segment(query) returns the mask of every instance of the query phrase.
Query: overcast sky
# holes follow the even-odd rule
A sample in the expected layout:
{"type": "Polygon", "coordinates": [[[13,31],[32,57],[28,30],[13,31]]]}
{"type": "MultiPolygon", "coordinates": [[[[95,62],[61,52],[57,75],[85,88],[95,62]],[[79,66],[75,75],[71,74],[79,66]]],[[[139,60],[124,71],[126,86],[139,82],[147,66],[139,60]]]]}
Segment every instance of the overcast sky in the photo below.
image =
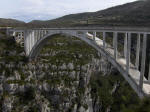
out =
{"type": "Polygon", "coordinates": [[[84,12],[92,12],[108,8],[114,6],[130,2],[137,1],[135,0],[1,0],[0,7],[0,18],[10,18],[22,20],[27,22],[33,20],[44,20],[56,18],[67,14],[77,13],[84,12]]]}

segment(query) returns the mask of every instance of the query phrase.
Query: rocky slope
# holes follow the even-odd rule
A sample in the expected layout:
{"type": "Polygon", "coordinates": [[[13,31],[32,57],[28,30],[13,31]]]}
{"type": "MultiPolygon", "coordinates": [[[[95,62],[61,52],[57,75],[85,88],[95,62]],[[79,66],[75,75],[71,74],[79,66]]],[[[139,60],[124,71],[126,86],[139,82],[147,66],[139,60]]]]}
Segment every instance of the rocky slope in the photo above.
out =
{"type": "Polygon", "coordinates": [[[111,112],[129,112],[126,110],[131,108],[135,105],[138,105],[139,101],[138,97],[125,80],[121,76],[116,69],[112,67],[110,63],[107,60],[88,45],[81,41],[75,38],[68,39],[68,38],[57,35],[47,43],[40,53],[37,59],[30,62],[28,62],[24,55],[23,49],[16,45],[12,38],[1,38],[0,43],[0,95],[0,110],[3,112],[111,112]]]}

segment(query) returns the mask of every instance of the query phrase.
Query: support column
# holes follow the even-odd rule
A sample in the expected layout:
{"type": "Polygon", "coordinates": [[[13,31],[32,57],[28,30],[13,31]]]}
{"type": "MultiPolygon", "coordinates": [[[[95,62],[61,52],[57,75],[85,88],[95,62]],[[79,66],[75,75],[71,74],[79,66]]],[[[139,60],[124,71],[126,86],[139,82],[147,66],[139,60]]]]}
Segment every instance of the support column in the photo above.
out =
{"type": "Polygon", "coordinates": [[[40,30],[40,40],[42,37],[42,30],[40,30]]]}
{"type": "Polygon", "coordinates": [[[42,30],[43,35],[42,38],[43,38],[45,34],[45,30],[42,30]]]}
{"type": "Polygon", "coordinates": [[[130,65],[130,59],[131,45],[131,33],[128,33],[127,43],[127,47],[126,60],[126,72],[129,73],[130,65]]]}
{"type": "Polygon", "coordinates": [[[27,30],[25,30],[24,33],[24,47],[25,53],[27,56],[28,49],[27,36],[27,30]]]}
{"type": "Polygon", "coordinates": [[[27,51],[27,55],[29,55],[30,49],[30,33],[31,32],[27,31],[27,49],[28,47],[27,51]]]}
{"type": "Polygon", "coordinates": [[[45,30],[45,35],[44,36],[48,35],[47,34],[47,30],[45,30]]]}
{"type": "Polygon", "coordinates": [[[124,58],[127,59],[126,54],[127,56],[127,43],[128,33],[125,33],[124,44],[124,58]]]}
{"type": "Polygon", "coordinates": [[[105,50],[106,46],[106,32],[103,32],[103,47],[105,50]]]}
{"type": "MultiPolygon", "coordinates": [[[[88,36],[88,31],[85,31],[84,33],[84,37],[87,38],[88,38],[87,34],[88,36]]],[[[76,34],[77,35],[78,35],[77,31],[76,34]]]]}
{"type": "Polygon", "coordinates": [[[150,60],[149,63],[149,69],[148,80],[150,83],[150,60]]]}
{"type": "Polygon", "coordinates": [[[42,31],[38,30],[38,40],[40,40],[41,34],[40,32],[42,31]]]}
{"type": "Polygon", "coordinates": [[[34,40],[36,44],[37,41],[37,30],[34,30],[34,40]]]}
{"type": "Polygon", "coordinates": [[[139,68],[139,61],[140,49],[140,34],[139,32],[137,39],[136,54],[136,60],[135,64],[137,71],[139,68]]]}
{"type": "Polygon", "coordinates": [[[146,48],[147,44],[146,46],[147,42],[147,35],[145,32],[143,38],[143,42],[142,55],[141,66],[140,79],[139,86],[141,91],[143,87],[143,82],[145,70],[145,66],[146,54],[146,48]]]}
{"type": "Polygon", "coordinates": [[[36,30],[36,43],[38,40],[39,32],[40,31],[36,30]]]}
{"type": "Polygon", "coordinates": [[[31,51],[32,47],[32,31],[31,29],[29,33],[30,41],[30,48],[29,53],[31,51]]]}
{"type": "Polygon", "coordinates": [[[96,32],[93,32],[94,42],[96,37],[96,32]]]}
{"type": "Polygon", "coordinates": [[[31,38],[31,46],[30,51],[31,51],[34,43],[33,42],[33,30],[31,30],[31,36],[30,34],[31,38]]]}
{"type": "Polygon", "coordinates": [[[35,42],[35,30],[32,30],[32,48],[34,46],[35,42]]]}
{"type": "Polygon", "coordinates": [[[117,40],[118,42],[117,36],[117,32],[114,32],[113,35],[113,42],[114,52],[114,56],[116,60],[118,55],[117,48],[117,42],[118,44],[117,40]]]}
{"type": "Polygon", "coordinates": [[[41,30],[41,38],[43,38],[44,34],[43,30],[41,30]]]}
{"type": "Polygon", "coordinates": [[[38,30],[37,42],[40,38],[40,30],[38,30]]]}
{"type": "Polygon", "coordinates": [[[42,30],[40,30],[40,39],[41,39],[43,35],[42,34],[42,30]]]}
{"type": "Polygon", "coordinates": [[[30,49],[30,31],[28,29],[27,34],[27,46],[28,50],[27,51],[27,55],[29,55],[30,49]]]}
{"type": "Polygon", "coordinates": [[[43,30],[43,38],[45,35],[45,30],[43,30]]]}

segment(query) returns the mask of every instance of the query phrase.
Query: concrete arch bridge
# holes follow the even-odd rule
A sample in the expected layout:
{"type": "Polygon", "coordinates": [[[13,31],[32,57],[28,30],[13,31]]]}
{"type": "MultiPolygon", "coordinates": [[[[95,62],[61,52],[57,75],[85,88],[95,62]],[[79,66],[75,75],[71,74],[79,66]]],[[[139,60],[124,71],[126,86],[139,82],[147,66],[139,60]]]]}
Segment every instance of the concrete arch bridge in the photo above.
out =
{"type": "Polygon", "coordinates": [[[38,54],[43,45],[54,35],[59,34],[68,35],[69,37],[73,36],[78,38],[82,40],[94,48],[99,52],[111,62],[113,66],[117,68],[130,85],[135,91],[138,95],[139,97],[148,96],[150,95],[150,66],[148,72],[148,76],[146,79],[145,74],[145,72],[146,64],[150,64],[145,60],[148,59],[146,50],[147,46],[147,38],[150,33],[150,29],[148,28],[139,28],[133,27],[135,28],[125,27],[76,27],[74,28],[46,28],[24,29],[9,29],[10,34],[12,34],[16,39],[20,39],[23,40],[25,52],[27,57],[30,59],[34,59],[38,54]],[[132,50],[131,44],[131,40],[135,40],[136,42],[135,47],[136,45],[135,56],[135,62],[133,63],[131,59],[131,48],[132,50]],[[125,35],[124,36],[120,38],[123,40],[122,47],[124,48],[120,51],[119,50],[119,34],[125,35]],[[107,41],[108,37],[107,36],[108,33],[112,33],[112,38],[111,36],[112,41],[108,42],[107,41]],[[133,34],[137,37],[133,39],[133,34]],[[122,56],[120,52],[123,52],[122,56]]]}

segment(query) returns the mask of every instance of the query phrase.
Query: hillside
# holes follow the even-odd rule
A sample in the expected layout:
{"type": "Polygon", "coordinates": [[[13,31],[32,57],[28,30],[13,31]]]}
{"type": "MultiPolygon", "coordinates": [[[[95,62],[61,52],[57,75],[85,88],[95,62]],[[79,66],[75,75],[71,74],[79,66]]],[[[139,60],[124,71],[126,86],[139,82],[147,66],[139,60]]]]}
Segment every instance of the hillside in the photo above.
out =
{"type": "Polygon", "coordinates": [[[107,25],[114,26],[112,25],[123,26],[150,26],[150,12],[149,14],[150,6],[150,0],[141,0],[136,2],[128,3],[126,4],[113,7],[103,10],[95,12],[82,13],[76,14],[72,14],[61,17],[53,20],[43,21],[33,21],[27,24],[33,26],[53,27],[57,27],[72,26],[78,26],[97,25],[107,25]]]}
{"type": "Polygon", "coordinates": [[[26,25],[25,24],[25,22],[13,19],[8,19],[0,18],[0,27],[7,27],[5,26],[9,27],[7,26],[18,27],[26,25]]]}
{"type": "Polygon", "coordinates": [[[19,27],[19,26],[38,27],[68,27],[73,26],[71,27],[78,26],[90,26],[88,25],[97,26],[115,26],[150,26],[150,12],[149,14],[150,6],[150,0],[140,0],[138,1],[129,3],[113,7],[103,10],[95,12],[90,12],[74,14],[67,15],[56,19],[44,21],[38,20],[34,20],[28,23],[27,24],[21,21],[10,19],[1,19],[0,17],[0,26],[14,26],[19,27]]]}

